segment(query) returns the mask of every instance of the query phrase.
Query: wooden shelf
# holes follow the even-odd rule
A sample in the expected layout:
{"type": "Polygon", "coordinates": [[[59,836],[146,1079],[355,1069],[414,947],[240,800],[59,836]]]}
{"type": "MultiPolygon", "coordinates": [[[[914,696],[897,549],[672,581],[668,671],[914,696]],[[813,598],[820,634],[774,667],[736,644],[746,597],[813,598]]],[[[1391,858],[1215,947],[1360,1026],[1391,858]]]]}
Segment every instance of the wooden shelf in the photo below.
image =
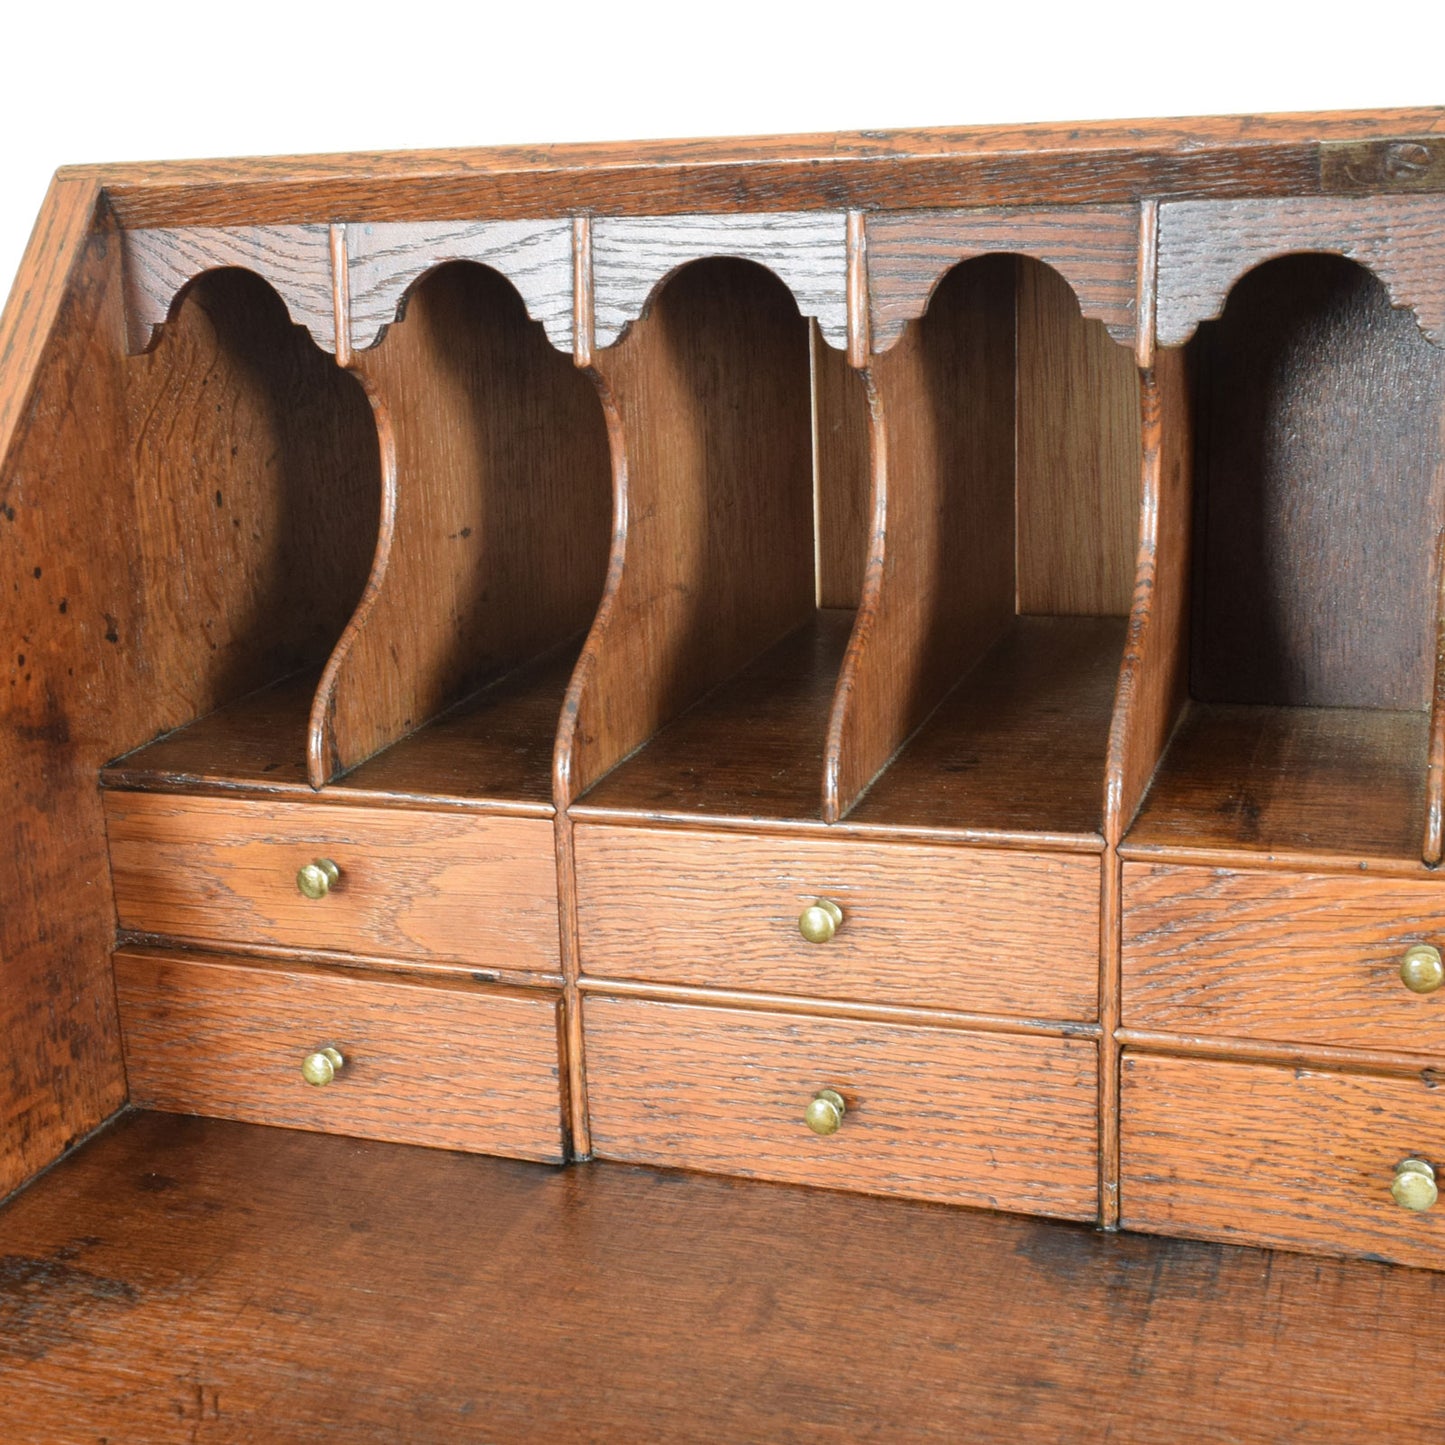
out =
{"type": "Polygon", "coordinates": [[[1235,853],[1246,862],[1261,855],[1299,855],[1329,861],[1385,860],[1418,865],[1425,823],[1425,761],[1429,720],[1424,712],[1367,709],[1207,705],[1192,702],[1186,709],[1157,772],[1144,806],[1122,846],[1125,855],[1235,853]]]}
{"type": "Polygon", "coordinates": [[[629,813],[654,818],[819,821],[821,816],[821,780],[827,722],[839,668],[852,626],[852,612],[825,608],[730,679],[712,690],[595,786],[572,811],[581,817],[629,813]]]}
{"type": "Polygon", "coordinates": [[[845,821],[851,825],[885,828],[925,828],[966,837],[1047,834],[1089,848],[1102,848],[1101,826],[1107,741],[1127,622],[1123,618],[1020,617],[983,659],[949,694],[864,795],[845,821]]]}

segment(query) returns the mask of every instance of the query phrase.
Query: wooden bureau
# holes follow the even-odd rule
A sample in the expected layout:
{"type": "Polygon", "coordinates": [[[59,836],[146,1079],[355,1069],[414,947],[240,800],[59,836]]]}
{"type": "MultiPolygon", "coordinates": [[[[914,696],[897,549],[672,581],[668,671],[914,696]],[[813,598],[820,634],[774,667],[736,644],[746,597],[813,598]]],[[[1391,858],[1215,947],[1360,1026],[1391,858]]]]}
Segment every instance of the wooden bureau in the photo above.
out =
{"type": "Polygon", "coordinates": [[[0,1079],[0,1195],[19,1187],[126,1105],[551,1162],[597,1157],[1445,1269],[1445,1094],[1445,189],[1445,110],[1250,120],[63,170],[56,178],[0,329],[0,594],[4,605],[2,1015],[11,1057],[0,1079]]]}

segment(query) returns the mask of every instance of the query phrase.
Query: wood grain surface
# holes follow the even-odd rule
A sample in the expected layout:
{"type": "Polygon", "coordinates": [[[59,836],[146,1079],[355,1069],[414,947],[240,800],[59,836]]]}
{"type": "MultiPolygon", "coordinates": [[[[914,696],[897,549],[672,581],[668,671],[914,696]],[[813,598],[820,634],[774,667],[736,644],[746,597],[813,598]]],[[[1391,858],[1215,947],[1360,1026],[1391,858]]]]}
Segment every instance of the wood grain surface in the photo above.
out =
{"type": "Polygon", "coordinates": [[[542,324],[553,347],[571,353],[573,341],[573,305],[572,222],[567,219],[544,221],[458,221],[447,223],[374,222],[347,226],[345,240],[348,259],[351,343],[357,352],[376,344],[387,326],[405,309],[407,291],[427,272],[451,261],[469,261],[482,264],[505,276],[524,301],[529,318],[542,324]]]}
{"type": "Polygon", "coordinates": [[[121,949],[114,961],[131,1101],[163,1110],[560,1163],[563,1159],[558,1003],[555,995],[328,973],[299,963],[278,965],[176,952],[121,949]],[[337,1048],[345,1061],[330,1084],[316,1087],[301,1076],[302,1060],[322,1046],[337,1048]]]}
{"type": "Polygon", "coordinates": [[[592,227],[594,345],[609,348],[648,308],[658,285],[675,271],[693,261],[717,256],[749,260],[770,270],[788,286],[802,315],[815,320],[828,345],[842,350],[847,338],[846,217],[828,210],[791,213],[773,212],[763,215],[711,214],[595,218],[592,227]]]}
{"type": "Polygon", "coordinates": [[[149,350],[173,312],[177,298],[199,275],[222,268],[243,268],[263,278],[284,301],[293,324],[305,327],[314,343],[324,351],[335,352],[337,332],[329,235],[326,225],[252,226],[128,230],[123,233],[123,257],[129,350],[137,353],[149,350]]]}
{"type": "Polygon", "coordinates": [[[1435,549],[1445,507],[1445,353],[1425,342],[1407,314],[1393,309],[1383,288],[1358,266],[1335,257],[1293,256],[1256,270],[1235,287],[1223,318],[1201,331],[1197,344],[1199,398],[1192,693],[1203,702],[1424,709],[1433,694],[1436,620],[1435,549]]]}
{"type": "Polygon", "coordinates": [[[1407,990],[1398,975],[1402,956],[1414,944],[1445,945],[1445,886],[1440,882],[1157,866],[1125,864],[1123,941],[1124,1023],[1134,1028],[1402,1051],[1445,1062],[1445,994],[1420,996],[1407,990]]]}
{"type": "Polygon", "coordinates": [[[383,344],[355,354],[353,365],[389,422],[395,469],[385,558],[332,663],[318,698],[320,782],[345,772],[416,729],[488,681],[575,637],[591,624],[607,565],[612,503],[606,429],[593,389],[529,318],[509,280],[482,268],[459,262],[430,274],[411,295],[405,320],[391,327],[383,344]]]}
{"type": "Polygon", "coordinates": [[[1006,253],[1031,256],[1052,268],[1072,289],[1085,316],[1104,322],[1116,341],[1132,343],[1135,326],[1138,218],[1136,208],[1073,206],[1055,210],[1031,207],[911,213],[873,213],[867,217],[868,275],[872,349],[883,353],[897,341],[907,323],[923,315],[940,280],[956,263],[987,253],[1006,253]]]}
{"type": "Polygon", "coordinates": [[[1024,1038],[704,1008],[591,995],[584,1002],[593,1149],[599,1158],[699,1169],[869,1193],[896,1194],[1073,1218],[1092,1218],[1096,1207],[1095,1046],[1091,1041],[1024,1038]],[[849,1109],[837,1134],[819,1138],[804,1124],[804,1110],[816,1091],[827,1086],[842,1094],[849,1109]]]}
{"type": "Polygon", "coordinates": [[[132,1114],[54,1171],[0,1214],[0,1426],[15,1445],[91,1445],[99,1437],[184,1445],[209,1437],[319,1444],[344,1435],[393,1445],[586,1439],[1016,1442],[1023,1431],[1043,1440],[1272,1445],[1291,1439],[1342,1445],[1401,1436],[1430,1440],[1445,1406],[1430,1322],[1445,1308],[1445,1274],[1134,1235],[1003,1214],[603,1164],[565,1169],[173,1115],[132,1114]],[[605,1388],[560,1388],[558,1382],[594,1380],[605,1388]],[[819,1371],[820,1340],[833,1364],[819,1371]]]}
{"type": "Polygon", "coordinates": [[[870,1002],[911,1004],[1042,1019],[1090,1020],[1096,1016],[1099,860],[1091,857],[1043,856],[962,848],[765,838],[578,823],[575,833],[581,960],[583,974],[870,1002]],[[808,943],[798,931],[799,914],[821,897],[839,904],[845,917],[839,932],[825,944],[808,943]]]}
{"type": "Polygon", "coordinates": [[[850,365],[845,354],[824,343],[814,323],[810,336],[814,432],[815,535],[818,606],[825,609],[856,609],[860,602],[873,527],[873,510],[869,399],[866,383],[850,365]]]}
{"type": "Polygon", "coordinates": [[[650,311],[619,344],[597,354],[595,366],[608,414],[618,486],[617,531],[606,592],[573,681],[558,737],[557,804],[565,807],[684,709],[809,619],[815,603],[809,332],[788,290],[773,275],[747,262],[719,258],[686,266],[656,294],[650,311]]]}
{"type": "Polygon", "coordinates": [[[1157,319],[1160,344],[1173,347],[1188,340],[1200,322],[1219,316],[1238,278],[1263,262],[1291,252],[1329,252],[1347,257],[1372,271],[1388,289],[1393,306],[1410,309],[1424,334],[1439,347],[1445,342],[1445,198],[1428,195],[1379,195],[1343,198],[1301,196],[1266,200],[1202,201],[1165,201],[1160,211],[1160,282],[1157,319]]]}
{"type": "Polygon", "coordinates": [[[117,910],[122,929],[212,943],[249,942],[558,972],[555,865],[551,823],[546,820],[265,800],[110,792],[104,796],[117,910]],[[297,890],[296,871],[317,858],[330,858],[341,870],[341,880],[324,899],[308,899],[297,890]]]}
{"type": "Polygon", "coordinates": [[[1122,849],[1130,857],[1224,853],[1246,862],[1314,858],[1320,863],[1392,864],[1423,873],[1419,852],[1425,824],[1425,767],[1428,721],[1424,712],[1394,712],[1376,709],[1236,707],[1189,704],[1185,710],[1122,849]]]}
{"type": "Polygon", "coordinates": [[[1403,1158],[1417,1156],[1434,1163],[1445,1156],[1445,1098],[1434,1075],[1404,1080],[1255,1064],[1156,1057],[1129,1051],[1124,1056],[1122,1092],[1123,1227],[1385,1260],[1435,1268],[1445,1265],[1445,1210],[1416,1213],[1397,1207],[1389,1193],[1395,1167],[1403,1158]]]}

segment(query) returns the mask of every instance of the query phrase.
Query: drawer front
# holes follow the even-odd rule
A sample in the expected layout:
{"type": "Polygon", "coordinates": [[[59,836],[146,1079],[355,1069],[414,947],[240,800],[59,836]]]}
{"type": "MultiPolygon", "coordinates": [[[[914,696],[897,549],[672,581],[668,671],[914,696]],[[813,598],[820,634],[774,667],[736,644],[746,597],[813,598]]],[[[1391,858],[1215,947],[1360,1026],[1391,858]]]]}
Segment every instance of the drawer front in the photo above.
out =
{"type": "Polygon", "coordinates": [[[554,994],[470,989],[353,976],[154,951],[122,950],[114,960],[131,1101],[140,1107],[552,1162],[563,1159],[558,1000],[554,994]],[[302,1077],[302,1061],[323,1047],[335,1047],[344,1061],[330,1084],[315,1086],[302,1077]]]}
{"type": "Polygon", "coordinates": [[[1432,944],[1445,951],[1445,884],[1424,881],[1126,864],[1123,871],[1123,1019],[1128,1027],[1263,1040],[1392,1049],[1445,1056],[1445,988],[1431,994],[1412,993],[1400,979],[1400,962],[1411,945],[1432,944]]]}
{"type": "Polygon", "coordinates": [[[1093,1218],[1096,1207],[1096,1051],[1092,1041],[1031,1038],[590,996],[584,1006],[592,1143],[599,1157],[883,1194],[892,1194],[1075,1218],[1093,1218]],[[821,1138],[804,1121],[813,1095],[827,1087],[843,1097],[847,1111],[837,1132],[821,1138]]]}
{"type": "Polygon", "coordinates": [[[118,916],[123,929],[213,943],[257,943],[408,959],[443,961],[557,973],[560,968],[553,826],[549,820],[171,795],[106,793],[107,826],[118,916]],[[297,870],[320,857],[339,865],[339,881],[324,898],[307,898],[297,888],[297,870]]]}
{"type": "Polygon", "coordinates": [[[1043,1018],[1090,1020],[1097,1016],[1100,859],[959,848],[762,837],[579,824],[575,832],[582,969],[587,975],[1043,1018]],[[810,943],[799,933],[799,914],[821,897],[841,906],[843,923],[827,943],[810,943]]]}
{"type": "Polygon", "coordinates": [[[1123,1062],[1121,1116],[1121,1220],[1127,1228],[1346,1255],[1364,1254],[1408,1264],[1445,1268],[1445,1201],[1420,1214],[1404,1209],[1390,1195],[1396,1165],[1413,1156],[1445,1171],[1445,1090],[1420,1079],[1387,1079],[1276,1066],[1128,1054],[1123,1062]]]}

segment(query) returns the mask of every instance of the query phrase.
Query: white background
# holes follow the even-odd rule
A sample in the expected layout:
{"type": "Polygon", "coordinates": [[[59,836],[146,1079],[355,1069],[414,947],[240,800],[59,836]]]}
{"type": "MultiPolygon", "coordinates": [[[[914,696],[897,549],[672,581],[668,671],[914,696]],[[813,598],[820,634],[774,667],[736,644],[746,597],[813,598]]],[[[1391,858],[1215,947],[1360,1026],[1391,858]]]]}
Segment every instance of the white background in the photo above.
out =
{"type": "Polygon", "coordinates": [[[304,3],[111,3],[91,14],[84,5],[12,0],[0,25],[6,75],[0,94],[0,296],[7,292],[51,171],[65,163],[534,142],[1400,106],[1445,103],[1445,3],[1355,6],[1153,0],[1151,4],[1080,0],[1068,5],[877,0],[869,6],[716,0],[709,6],[605,0],[497,5],[481,0],[450,6],[356,0],[310,8],[304,3]]]}

